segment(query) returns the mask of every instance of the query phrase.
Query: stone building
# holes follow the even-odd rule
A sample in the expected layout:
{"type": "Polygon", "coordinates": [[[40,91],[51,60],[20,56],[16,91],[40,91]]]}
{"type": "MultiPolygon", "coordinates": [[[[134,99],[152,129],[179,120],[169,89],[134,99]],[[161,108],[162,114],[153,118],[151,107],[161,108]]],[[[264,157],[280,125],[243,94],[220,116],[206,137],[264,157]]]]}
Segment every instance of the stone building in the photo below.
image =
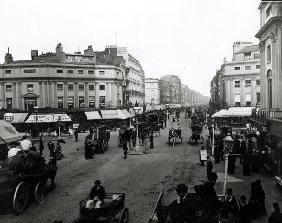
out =
{"type": "Polygon", "coordinates": [[[260,53],[258,45],[254,45],[250,42],[235,42],[233,46],[233,58],[231,62],[225,62],[222,67],[223,71],[223,79],[224,85],[225,101],[226,105],[231,106],[255,106],[260,103],[260,53]]]}
{"type": "Polygon", "coordinates": [[[216,71],[216,74],[213,78],[210,84],[210,92],[211,96],[210,101],[210,107],[214,112],[219,110],[226,106],[224,101],[225,97],[224,92],[224,84],[223,79],[224,67],[222,64],[220,69],[216,71]]]}
{"type": "Polygon", "coordinates": [[[181,87],[181,82],[180,78],[176,75],[165,75],[160,78],[160,79],[162,82],[162,86],[166,87],[165,88],[165,90],[163,91],[166,98],[165,99],[167,102],[168,98],[168,82],[170,86],[170,102],[168,103],[175,104],[181,104],[181,94],[182,96],[181,87]]]}
{"type": "Polygon", "coordinates": [[[115,107],[122,105],[123,83],[125,75],[125,70],[121,67],[110,64],[96,64],[97,57],[91,45],[83,53],[77,52],[73,54],[65,53],[61,44],[58,44],[55,53],[47,53],[39,55],[37,50],[31,50],[31,60],[22,60],[14,61],[12,56],[9,51],[5,56],[5,63],[0,65],[0,103],[2,108],[25,110],[30,110],[35,107],[44,108],[65,108],[69,109],[76,108],[96,108],[115,107]]]}
{"type": "Polygon", "coordinates": [[[148,104],[155,105],[159,105],[160,103],[160,80],[155,78],[146,78],[145,81],[145,103],[148,104]]]}

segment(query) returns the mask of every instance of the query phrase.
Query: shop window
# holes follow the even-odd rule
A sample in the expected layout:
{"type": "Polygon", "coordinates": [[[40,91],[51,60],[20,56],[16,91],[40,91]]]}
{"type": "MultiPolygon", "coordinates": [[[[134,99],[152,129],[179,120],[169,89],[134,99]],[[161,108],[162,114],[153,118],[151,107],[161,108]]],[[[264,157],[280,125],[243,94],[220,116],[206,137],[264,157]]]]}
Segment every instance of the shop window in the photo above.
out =
{"type": "Polygon", "coordinates": [[[257,104],[260,104],[260,93],[258,91],[256,94],[257,102],[257,104]]]}
{"type": "Polygon", "coordinates": [[[251,102],[249,101],[246,102],[246,107],[250,107],[251,106],[251,102]]]}
{"type": "Polygon", "coordinates": [[[63,102],[63,97],[59,97],[57,98],[58,108],[63,108],[64,107],[63,102]]]}
{"type": "Polygon", "coordinates": [[[79,108],[81,108],[85,107],[84,98],[85,97],[81,96],[79,98],[79,108]]]}
{"type": "Polygon", "coordinates": [[[235,107],[240,107],[241,105],[241,103],[240,102],[236,102],[235,105],[235,107]]]}
{"type": "Polygon", "coordinates": [[[91,108],[95,108],[95,96],[89,96],[89,107],[91,108]]]}

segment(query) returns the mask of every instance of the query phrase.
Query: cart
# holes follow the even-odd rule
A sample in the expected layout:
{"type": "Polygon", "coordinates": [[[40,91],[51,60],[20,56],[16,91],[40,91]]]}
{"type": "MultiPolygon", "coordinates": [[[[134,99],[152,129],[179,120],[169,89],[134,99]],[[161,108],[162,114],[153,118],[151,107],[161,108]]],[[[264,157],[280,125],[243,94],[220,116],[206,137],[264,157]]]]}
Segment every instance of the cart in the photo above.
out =
{"type": "Polygon", "coordinates": [[[73,222],[82,223],[90,222],[97,223],[101,222],[108,223],[114,222],[123,223],[128,223],[129,219],[129,212],[125,205],[125,194],[123,193],[107,193],[102,205],[101,208],[94,208],[90,209],[86,208],[86,203],[89,199],[89,197],[84,198],[80,201],[79,205],[80,209],[80,217],[73,222]]]}
{"type": "Polygon", "coordinates": [[[39,153],[31,151],[19,151],[18,154],[8,159],[4,160],[0,162],[0,207],[6,209],[11,207],[16,216],[17,215],[21,214],[27,207],[30,202],[34,201],[38,203],[42,202],[45,198],[45,194],[54,188],[54,182],[55,176],[57,172],[56,159],[51,160],[46,164],[44,159],[39,153]]]}
{"type": "Polygon", "coordinates": [[[182,134],[182,130],[180,129],[173,128],[169,130],[168,143],[168,144],[173,146],[174,147],[177,142],[177,138],[178,139],[181,141],[178,143],[182,144],[183,140],[182,134]]]}
{"type": "MultiPolygon", "coordinates": [[[[86,136],[86,140],[88,137],[91,141],[91,144],[93,149],[93,153],[103,153],[108,150],[110,137],[110,130],[108,130],[106,125],[102,125],[98,127],[91,130],[93,130],[93,135],[89,134],[90,135],[86,136]]],[[[87,142],[87,140],[84,141],[87,142]]]]}
{"type": "Polygon", "coordinates": [[[200,140],[201,143],[203,143],[203,138],[201,134],[202,132],[202,127],[198,124],[194,124],[196,125],[192,125],[191,128],[192,133],[189,138],[189,144],[198,145],[200,140]]]}

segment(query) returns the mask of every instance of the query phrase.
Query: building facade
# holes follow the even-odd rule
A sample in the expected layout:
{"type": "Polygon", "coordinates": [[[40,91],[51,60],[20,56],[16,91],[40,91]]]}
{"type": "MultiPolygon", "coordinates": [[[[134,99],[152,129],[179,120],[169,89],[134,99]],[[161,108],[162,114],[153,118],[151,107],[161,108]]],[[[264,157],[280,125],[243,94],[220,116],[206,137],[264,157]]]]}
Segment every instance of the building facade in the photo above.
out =
{"type": "Polygon", "coordinates": [[[64,108],[68,109],[77,108],[105,108],[116,107],[122,105],[123,83],[125,73],[124,69],[114,65],[100,64],[96,64],[96,55],[90,45],[83,55],[79,52],[72,54],[65,53],[61,44],[58,44],[55,53],[48,53],[39,55],[37,50],[31,50],[31,60],[13,61],[12,55],[8,52],[5,57],[5,63],[0,66],[0,103],[2,108],[24,110],[28,111],[35,107],[44,108],[64,108]]]}
{"type": "Polygon", "coordinates": [[[222,67],[223,71],[223,75],[225,103],[228,106],[245,106],[249,107],[258,105],[260,102],[260,53],[258,45],[254,45],[250,42],[235,42],[233,46],[233,58],[231,62],[225,62],[222,67]]]}
{"type": "Polygon", "coordinates": [[[224,100],[225,96],[224,91],[224,84],[223,79],[224,67],[222,64],[220,69],[216,71],[216,75],[213,78],[210,84],[210,92],[211,96],[210,101],[210,108],[213,112],[218,111],[224,107],[225,107],[225,103],[224,100]]]}
{"type": "Polygon", "coordinates": [[[162,87],[163,85],[165,89],[163,90],[166,102],[168,98],[167,96],[168,90],[168,83],[170,86],[170,91],[169,89],[170,95],[170,102],[168,103],[175,104],[181,104],[182,99],[181,98],[182,94],[181,89],[181,82],[180,78],[176,75],[165,75],[160,78],[160,79],[162,82],[162,87]]]}
{"type": "Polygon", "coordinates": [[[159,105],[160,103],[160,83],[159,79],[151,78],[146,78],[145,81],[145,103],[148,104],[155,105],[159,105]]]}

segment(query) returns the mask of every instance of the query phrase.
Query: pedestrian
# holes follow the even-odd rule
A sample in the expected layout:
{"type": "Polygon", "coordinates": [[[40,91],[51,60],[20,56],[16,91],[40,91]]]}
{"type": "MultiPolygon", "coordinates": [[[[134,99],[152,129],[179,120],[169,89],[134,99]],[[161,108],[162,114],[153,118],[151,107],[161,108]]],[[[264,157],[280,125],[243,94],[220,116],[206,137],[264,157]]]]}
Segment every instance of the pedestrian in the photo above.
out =
{"type": "Polygon", "coordinates": [[[214,148],[214,154],[215,164],[221,163],[220,162],[220,153],[221,153],[220,148],[217,143],[214,148]]]}
{"type": "Polygon", "coordinates": [[[41,155],[43,155],[44,145],[42,138],[42,136],[40,137],[39,146],[39,151],[41,155]]]}
{"type": "Polygon", "coordinates": [[[235,172],[235,165],[236,159],[234,155],[230,152],[228,156],[228,161],[229,159],[228,164],[228,174],[234,174],[235,172]]]}
{"type": "Polygon", "coordinates": [[[133,147],[136,147],[137,133],[136,129],[134,129],[136,128],[132,129],[132,134],[131,138],[132,138],[133,147]]]}
{"type": "Polygon", "coordinates": [[[240,160],[240,164],[243,164],[243,160],[245,155],[247,152],[247,148],[246,141],[243,139],[241,143],[240,150],[241,155],[240,160]]]}
{"type": "Polygon", "coordinates": [[[207,155],[210,156],[212,155],[212,144],[210,135],[208,135],[208,137],[206,141],[206,143],[207,155]]]}
{"type": "Polygon", "coordinates": [[[150,149],[153,149],[154,147],[153,137],[153,133],[151,130],[150,135],[150,149]]]}
{"type": "Polygon", "coordinates": [[[280,212],[280,208],[279,203],[275,202],[274,201],[273,206],[274,210],[268,220],[268,223],[281,223],[282,221],[282,213],[280,212]]]}
{"type": "Polygon", "coordinates": [[[78,142],[78,131],[79,130],[75,129],[74,134],[75,138],[75,142],[78,142]]]}
{"type": "Polygon", "coordinates": [[[253,218],[251,219],[256,219],[260,216],[266,216],[265,199],[265,194],[261,185],[261,181],[259,180],[254,181],[256,182],[251,183],[251,195],[249,200],[250,212],[250,216],[253,218]]]}
{"type": "Polygon", "coordinates": [[[207,156],[207,163],[206,172],[208,181],[212,180],[211,179],[211,175],[213,168],[212,160],[210,156],[207,156]]]}
{"type": "Polygon", "coordinates": [[[217,173],[212,171],[210,174],[210,178],[209,181],[214,187],[216,183],[216,182],[218,178],[218,177],[217,173]]]}
{"type": "Polygon", "coordinates": [[[37,150],[34,144],[32,142],[30,149],[32,151],[37,152],[37,150]]]}
{"type": "Polygon", "coordinates": [[[50,157],[54,157],[54,156],[55,150],[54,152],[55,148],[55,144],[51,141],[49,141],[47,147],[48,145],[49,155],[50,157]]]}
{"type": "Polygon", "coordinates": [[[123,137],[122,142],[123,147],[124,157],[122,158],[127,159],[128,148],[127,143],[126,137],[123,137]]]}
{"type": "Polygon", "coordinates": [[[243,194],[240,198],[239,204],[240,208],[239,213],[239,223],[251,223],[251,219],[249,214],[250,210],[249,206],[246,202],[246,196],[244,195],[243,194]]]}
{"type": "Polygon", "coordinates": [[[222,211],[222,216],[226,218],[234,220],[238,220],[239,212],[240,209],[239,204],[237,198],[233,195],[233,191],[232,188],[228,188],[227,191],[226,197],[224,203],[224,205],[222,211]]]}
{"type": "Polygon", "coordinates": [[[92,146],[92,141],[90,139],[86,142],[85,143],[84,149],[85,151],[85,159],[91,159],[95,158],[93,156],[94,154],[92,150],[93,144],[92,146]]]}

